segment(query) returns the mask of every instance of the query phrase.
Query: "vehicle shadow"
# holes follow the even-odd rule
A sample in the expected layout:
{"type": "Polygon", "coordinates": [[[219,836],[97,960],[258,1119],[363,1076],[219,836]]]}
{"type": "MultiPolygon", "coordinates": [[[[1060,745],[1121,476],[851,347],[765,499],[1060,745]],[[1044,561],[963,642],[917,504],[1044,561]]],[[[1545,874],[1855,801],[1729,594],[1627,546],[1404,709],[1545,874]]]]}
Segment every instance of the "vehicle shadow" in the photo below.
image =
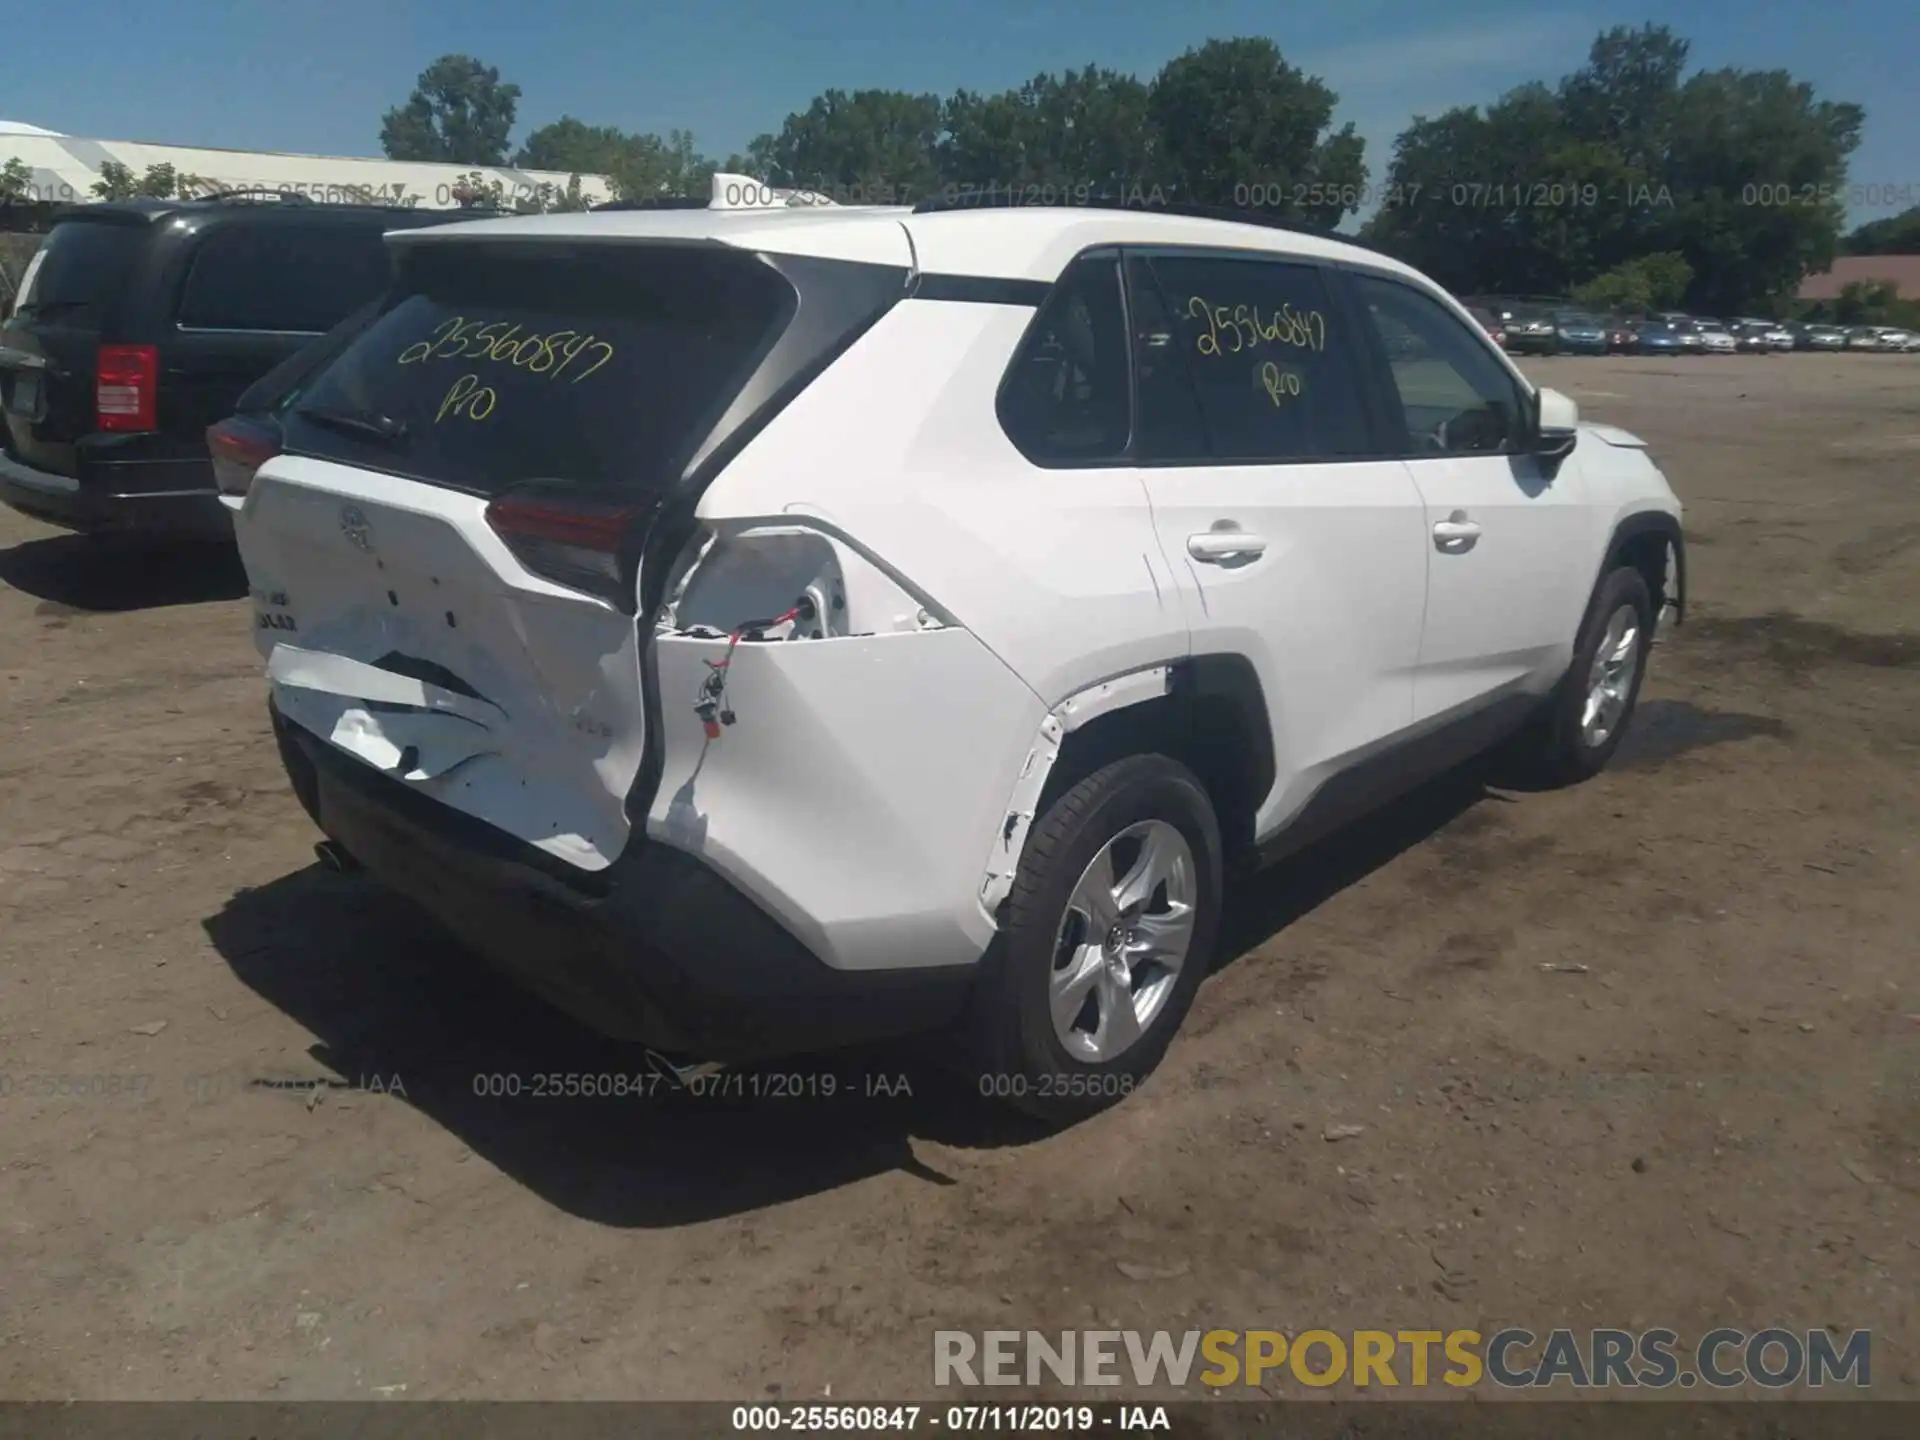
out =
{"type": "Polygon", "coordinates": [[[0,552],[0,581],[59,610],[81,613],[112,613],[239,599],[247,593],[247,579],[234,546],[201,541],[171,543],[139,537],[94,539],[73,533],[25,541],[0,552]]]}
{"type": "MultiPolygon", "coordinates": [[[[961,1148],[1001,1148],[1044,1140],[1050,1131],[989,1100],[931,1060],[927,1042],[807,1058],[727,1074],[696,1096],[651,1079],[640,1048],[592,1033],[494,973],[423,913],[367,880],[314,866],[237,894],[204,925],[211,942],[244,984],[318,1037],[309,1050],[322,1086],[384,1090],[426,1114],[494,1166],[569,1213],[616,1227],[666,1227],[750,1211],[900,1169],[937,1185],[955,1183],[914,1154],[915,1138],[961,1148]],[[624,1096],[579,1097],[540,1076],[617,1077],[595,1088],[625,1088],[624,1096]]],[[[1445,777],[1257,879],[1231,887],[1216,968],[1222,968],[1488,796],[1475,775],[1445,777]]]]}
{"type": "Polygon", "coordinates": [[[1428,840],[1481,802],[1513,803],[1488,785],[1499,772],[1491,760],[1479,759],[1431,780],[1394,802],[1265,871],[1244,878],[1228,889],[1214,972],[1224,970],[1350,886],[1362,880],[1404,852],[1428,840]]]}

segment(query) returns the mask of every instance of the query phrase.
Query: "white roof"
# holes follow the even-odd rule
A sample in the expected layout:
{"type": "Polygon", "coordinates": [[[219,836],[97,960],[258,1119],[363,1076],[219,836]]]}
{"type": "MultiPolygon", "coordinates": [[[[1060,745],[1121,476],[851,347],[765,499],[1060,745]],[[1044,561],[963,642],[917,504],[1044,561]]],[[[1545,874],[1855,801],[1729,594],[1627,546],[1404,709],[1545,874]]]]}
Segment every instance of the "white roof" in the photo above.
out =
{"type": "Polygon", "coordinates": [[[465,239],[600,240],[712,243],[765,252],[905,265],[930,273],[1052,282],[1076,253],[1101,245],[1204,245],[1367,264],[1411,277],[1418,273],[1398,261],[1341,240],[1268,226],[1175,215],[1141,208],[1025,207],[916,213],[905,207],[853,207],[799,204],[735,210],[693,209],[607,211],[522,216],[402,232],[391,238],[407,245],[454,243],[465,239]]]}
{"type": "Polygon", "coordinates": [[[61,138],[61,132],[50,130],[23,122],[0,120],[0,135],[26,135],[56,138],[61,138]]]}

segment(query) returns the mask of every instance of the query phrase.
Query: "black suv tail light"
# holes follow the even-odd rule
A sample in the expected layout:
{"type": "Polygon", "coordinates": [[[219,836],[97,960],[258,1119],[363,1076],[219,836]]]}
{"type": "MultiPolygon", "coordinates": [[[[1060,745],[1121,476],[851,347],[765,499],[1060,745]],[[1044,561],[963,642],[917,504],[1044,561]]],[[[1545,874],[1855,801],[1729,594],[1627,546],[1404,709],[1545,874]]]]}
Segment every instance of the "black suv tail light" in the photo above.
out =
{"type": "Polygon", "coordinates": [[[98,350],[96,365],[96,414],[101,431],[126,432],[157,430],[158,351],[151,345],[101,345],[98,350]]]}

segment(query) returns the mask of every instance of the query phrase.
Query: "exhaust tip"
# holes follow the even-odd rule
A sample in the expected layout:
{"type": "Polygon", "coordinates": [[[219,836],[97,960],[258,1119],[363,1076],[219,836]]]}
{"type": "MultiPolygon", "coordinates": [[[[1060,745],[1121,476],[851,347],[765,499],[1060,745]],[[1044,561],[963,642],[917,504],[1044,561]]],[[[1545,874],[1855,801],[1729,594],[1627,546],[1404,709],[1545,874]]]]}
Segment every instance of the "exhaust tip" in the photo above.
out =
{"type": "Polygon", "coordinates": [[[314,849],[316,857],[323,866],[333,873],[340,874],[358,873],[362,868],[357,859],[335,841],[325,840],[315,844],[314,849]]]}

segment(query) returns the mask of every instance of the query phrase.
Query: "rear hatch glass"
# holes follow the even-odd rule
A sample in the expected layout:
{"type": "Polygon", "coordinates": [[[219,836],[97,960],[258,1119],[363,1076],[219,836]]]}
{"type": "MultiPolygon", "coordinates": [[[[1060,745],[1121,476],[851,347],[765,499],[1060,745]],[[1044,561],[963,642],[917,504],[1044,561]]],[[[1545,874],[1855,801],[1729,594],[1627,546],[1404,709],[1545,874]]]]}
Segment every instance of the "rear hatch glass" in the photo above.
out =
{"type": "Polygon", "coordinates": [[[56,224],[28,264],[13,314],[0,331],[0,413],[4,413],[9,449],[41,468],[71,474],[75,466],[71,443],[94,429],[94,357],[102,338],[112,340],[122,301],[143,254],[142,243],[151,229],[144,220],[74,219],[56,224]]]}
{"type": "Polygon", "coordinates": [[[96,326],[119,303],[137,259],[147,227],[143,224],[110,223],[88,220],[71,220],[55,225],[29,265],[16,306],[16,315],[23,320],[73,321],[87,316],[96,326]]]}
{"type": "Polygon", "coordinates": [[[533,479],[664,488],[723,413],[790,318],[795,301],[791,285],[755,256],[713,247],[488,244],[465,240],[404,246],[395,297],[384,314],[309,385],[284,420],[289,451],[491,496],[533,479]]]}

